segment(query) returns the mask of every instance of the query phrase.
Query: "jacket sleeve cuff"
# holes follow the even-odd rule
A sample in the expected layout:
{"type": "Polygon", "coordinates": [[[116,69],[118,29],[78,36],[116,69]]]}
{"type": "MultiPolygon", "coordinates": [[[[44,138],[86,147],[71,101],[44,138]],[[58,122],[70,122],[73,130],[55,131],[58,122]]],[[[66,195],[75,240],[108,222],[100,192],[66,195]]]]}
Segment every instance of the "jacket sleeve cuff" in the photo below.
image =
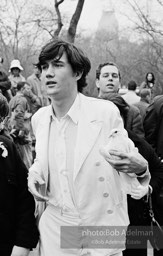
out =
{"type": "Polygon", "coordinates": [[[146,176],[148,173],[149,175],[149,169],[147,164],[146,169],[145,171],[144,169],[144,171],[140,173],[136,173],[136,175],[138,178],[142,178],[146,176]]]}

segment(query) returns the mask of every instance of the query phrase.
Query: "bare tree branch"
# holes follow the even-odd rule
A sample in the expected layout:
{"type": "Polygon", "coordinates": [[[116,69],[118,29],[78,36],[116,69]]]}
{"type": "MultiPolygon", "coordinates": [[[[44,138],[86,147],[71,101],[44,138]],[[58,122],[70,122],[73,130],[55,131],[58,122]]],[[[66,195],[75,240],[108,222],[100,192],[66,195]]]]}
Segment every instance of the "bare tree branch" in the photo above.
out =
{"type": "Polygon", "coordinates": [[[57,15],[58,19],[57,20],[57,28],[54,32],[53,38],[54,37],[58,37],[59,34],[61,30],[63,25],[61,15],[59,8],[59,5],[64,2],[64,0],[60,0],[60,1],[55,0],[55,6],[54,4],[57,15]]]}
{"type": "Polygon", "coordinates": [[[75,11],[70,22],[70,23],[67,34],[67,40],[71,42],[74,42],[76,33],[77,26],[81,15],[85,0],[78,0],[77,6],[75,11]]]}
{"type": "Polygon", "coordinates": [[[157,0],[158,3],[162,6],[163,6],[163,1],[161,0],[157,0]]]}

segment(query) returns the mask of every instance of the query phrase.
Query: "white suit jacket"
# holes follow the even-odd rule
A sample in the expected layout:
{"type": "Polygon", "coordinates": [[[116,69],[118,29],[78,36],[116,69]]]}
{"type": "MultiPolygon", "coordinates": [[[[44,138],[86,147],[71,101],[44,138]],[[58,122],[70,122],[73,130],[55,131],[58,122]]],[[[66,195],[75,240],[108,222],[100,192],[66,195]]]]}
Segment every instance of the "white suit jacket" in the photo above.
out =
{"type": "MultiPolygon", "coordinates": [[[[80,113],[75,154],[73,181],[77,207],[82,220],[82,225],[126,226],[129,224],[127,209],[127,201],[125,185],[125,181],[126,179],[126,187],[129,180],[130,183],[135,178],[131,178],[126,174],[120,174],[116,171],[110,165],[99,152],[100,147],[107,144],[108,136],[112,129],[117,128],[126,132],[123,127],[123,123],[118,108],[113,103],[105,100],[87,97],[79,93],[80,107],[80,113]]],[[[32,125],[36,140],[36,158],[33,165],[30,167],[29,175],[33,172],[37,172],[45,181],[45,192],[48,181],[48,144],[50,121],[51,106],[47,106],[38,110],[32,117],[32,125]]],[[[129,140],[132,148],[135,145],[129,140]]]]}

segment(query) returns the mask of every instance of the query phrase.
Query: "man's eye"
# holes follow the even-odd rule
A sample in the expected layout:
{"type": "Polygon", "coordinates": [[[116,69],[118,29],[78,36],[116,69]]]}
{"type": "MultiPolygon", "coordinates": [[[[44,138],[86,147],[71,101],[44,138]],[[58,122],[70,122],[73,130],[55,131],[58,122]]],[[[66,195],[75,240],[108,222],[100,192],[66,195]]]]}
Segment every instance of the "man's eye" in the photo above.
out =
{"type": "Polygon", "coordinates": [[[41,68],[42,70],[46,70],[48,67],[48,65],[46,64],[44,65],[42,65],[41,68]]]}
{"type": "Polygon", "coordinates": [[[59,63],[54,63],[54,66],[58,68],[63,67],[63,65],[59,63]]]}
{"type": "Polygon", "coordinates": [[[103,74],[103,77],[106,78],[110,75],[107,74],[103,74]]]}
{"type": "Polygon", "coordinates": [[[118,74],[114,73],[112,75],[113,78],[118,78],[118,74]]]}

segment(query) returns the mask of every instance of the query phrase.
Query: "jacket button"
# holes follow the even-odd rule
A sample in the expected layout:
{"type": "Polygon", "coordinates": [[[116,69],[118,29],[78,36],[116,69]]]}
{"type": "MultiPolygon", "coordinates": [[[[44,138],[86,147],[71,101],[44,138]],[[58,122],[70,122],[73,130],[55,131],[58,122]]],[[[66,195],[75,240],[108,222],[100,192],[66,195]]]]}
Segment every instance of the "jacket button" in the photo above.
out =
{"type": "Polygon", "coordinates": [[[108,193],[104,193],[103,196],[104,197],[108,197],[110,195],[108,193]]]}
{"type": "Polygon", "coordinates": [[[114,212],[111,210],[107,210],[108,215],[109,214],[112,214],[114,212]]]}
{"type": "Polygon", "coordinates": [[[95,164],[96,166],[100,166],[100,162],[96,162],[95,164]]]}
{"type": "Polygon", "coordinates": [[[104,177],[99,177],[99,181],[103,182],[105,180],[104,177]]]}
{"type": "Polygon", "coordinates": [[[64,169],[63,168],[60,172],[63,176],[67,176],[67,171],[64,169]]]}

